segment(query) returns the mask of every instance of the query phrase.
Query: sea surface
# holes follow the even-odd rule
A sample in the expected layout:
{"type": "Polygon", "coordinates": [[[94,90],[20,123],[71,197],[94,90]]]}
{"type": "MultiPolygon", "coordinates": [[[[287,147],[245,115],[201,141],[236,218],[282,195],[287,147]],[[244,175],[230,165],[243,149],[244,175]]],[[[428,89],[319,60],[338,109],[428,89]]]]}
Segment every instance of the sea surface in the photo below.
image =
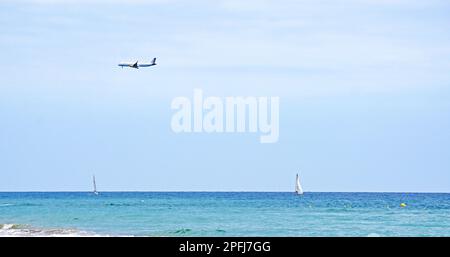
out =
{"type": "Polygon", "coordinates": [[[88,192],[35,192],[31,193],[0,193],[0,236],[359,236],[450,236],[450,194],[418,193],[331,193],[307,192],[301,196],[285,192],[101,192],[98,196],[88,192]],[[405,203],[407,207],[401,207],[400,203],[405,203]]]}

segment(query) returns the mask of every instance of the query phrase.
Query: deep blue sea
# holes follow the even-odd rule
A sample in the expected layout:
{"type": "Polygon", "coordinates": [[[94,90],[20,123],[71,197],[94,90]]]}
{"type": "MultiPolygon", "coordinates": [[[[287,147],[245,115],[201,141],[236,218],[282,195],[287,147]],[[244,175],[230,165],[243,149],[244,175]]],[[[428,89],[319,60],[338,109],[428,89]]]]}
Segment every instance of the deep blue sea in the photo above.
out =
{"type": "Polygon", "coordinates": [[[450,236],[450,194],[418,193],[329,193],[307,192],[301,196],[285,192],[120,192],[102,192],[98,195],[86,192],[50,192],[34,193],[0,193],[0,236],[93,236],[97,235],[108,236],[363,236],[450,236]],[[405,203],[407,207],[401,207],[400,203],[405,203]]]}

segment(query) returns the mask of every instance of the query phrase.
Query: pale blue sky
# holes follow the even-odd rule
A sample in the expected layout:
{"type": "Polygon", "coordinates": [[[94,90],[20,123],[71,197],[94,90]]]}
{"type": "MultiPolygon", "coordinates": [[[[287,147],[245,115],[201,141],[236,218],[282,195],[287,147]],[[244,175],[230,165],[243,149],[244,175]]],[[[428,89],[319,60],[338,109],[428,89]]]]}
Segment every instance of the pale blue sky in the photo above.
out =
{"type": "Polygon", "coordinates": [[[295,173],[300,171],[305,191],[381,191],[450,192],[450,5],[448,1],[388,0],[300,1],[180,1],[176,0],[130,1],[98,0],[88,1],[21,0],[0,2],[0,55],[2,59],[0,76],[0,191],[58,190],[91,190],[91,173],[96,173],[99,190],[187,191],[194,190],[292,191],[294,186],[295,173]],[[280,141],[275,144],[260,144],[257,134],[174,134],[170,128],[170,101],[177,96],[191,96],[194,88],[201,88],[206,96],[280,96],[280,141]],[[158,66],[140,70],[122,69],[116,66],[119,61],[148,60],[158,56],[158,66]]]}

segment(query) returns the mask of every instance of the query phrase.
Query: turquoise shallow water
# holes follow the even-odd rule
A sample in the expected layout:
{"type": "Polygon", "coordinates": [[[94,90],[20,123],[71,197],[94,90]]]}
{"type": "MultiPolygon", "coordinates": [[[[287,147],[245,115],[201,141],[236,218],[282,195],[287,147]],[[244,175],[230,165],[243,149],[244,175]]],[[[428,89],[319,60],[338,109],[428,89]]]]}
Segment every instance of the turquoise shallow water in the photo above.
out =
{"type": "Polygon", "coordinates": [[[86,192],[57,193],[0,193],[0,235],[96,235],[179,236],[450,236],[450,194],[392,193],[306,193],[301,197],[292,193],[207,192],[104,192],[97,196],[86,192]],[[402,202],[407,204],[406,208],[399,207],[402,202]]]}

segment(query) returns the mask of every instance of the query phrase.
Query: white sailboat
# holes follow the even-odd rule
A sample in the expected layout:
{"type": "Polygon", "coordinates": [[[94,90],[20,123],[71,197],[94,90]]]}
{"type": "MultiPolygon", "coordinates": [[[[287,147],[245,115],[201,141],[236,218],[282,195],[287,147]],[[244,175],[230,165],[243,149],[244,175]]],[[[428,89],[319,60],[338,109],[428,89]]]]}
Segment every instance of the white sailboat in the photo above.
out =
{"type": "Polygon", "coordinates": [[[95,195],[99,195],[98,194],[97,190],[96,185],[95,175],[93,175],[93,192],[95,195]]]}
{"type": "Polygon", "coordinates": [[[303,194],[303,190],[300,183],[299,175],[297,173],[296,178],[295,190],[296,194],[302,195],[303,194]]]}

